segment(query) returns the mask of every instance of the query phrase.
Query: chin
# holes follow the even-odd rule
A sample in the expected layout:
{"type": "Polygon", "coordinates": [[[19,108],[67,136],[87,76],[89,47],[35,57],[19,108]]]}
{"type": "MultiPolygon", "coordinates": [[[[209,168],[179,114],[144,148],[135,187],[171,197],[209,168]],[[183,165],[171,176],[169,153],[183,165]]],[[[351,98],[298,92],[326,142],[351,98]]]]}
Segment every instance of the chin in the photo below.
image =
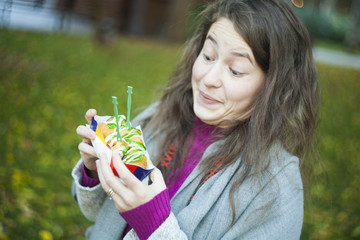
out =
{"type": "Polygon", "coordinates": [[[194,107],[194,112],[196,117],[198,118],[203,122],[210,125],[217,125],[217,120],[211,117],[211,115],[214,115],[214,112],[207,111],[201,108],[199,109],[196,107],[194,107]]]}

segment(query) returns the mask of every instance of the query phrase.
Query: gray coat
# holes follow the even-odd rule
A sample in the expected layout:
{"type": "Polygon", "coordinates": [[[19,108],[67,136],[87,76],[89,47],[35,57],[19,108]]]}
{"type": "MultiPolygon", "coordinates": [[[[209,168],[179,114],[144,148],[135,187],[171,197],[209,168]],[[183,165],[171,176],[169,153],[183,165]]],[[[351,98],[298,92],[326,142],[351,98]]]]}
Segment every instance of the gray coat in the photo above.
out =
{"type": "MultiPolygon", "coordinates": [[[[235,195],[236,212],[234,225],[229,229],[232,218],[232,212],[229,197],[229,192],[236,175],[236,166],[241,163],[241,158],[233,165],[220,171],[199,188],[191,202],[187,205],[188,201],[198,184],[201,178],[200,170],[197,166],[171,200],[171,214],[161,226],[148,239],[269,239],[299,239],[303,220],[303,190],[298,158],[291,155],[280,147],[274,147],[271,154],[271,162],[268,173],[260,180],[255,180],[250,177],[241,185],[235,195]]],[[[87,219],[96,223],[86,230],[86,239],[120,239],[127,224],[121,217],[115,207],[113,201],[109,200],[100,185],[91,188],[82,186],[79,182],[81,178],[81,159],[72,172],[74,180],[72,189],[74,197],[78,203],[82,212],[87,219]]],[[[214,143],[207,148],[202,159],[214,151],[221,145],[221,141],[214,143]]],[[[156,149],[156,143],[146,136],[145,141],[152,157],[155,153],[150,150],[156,149]]],[[[157,105],[152,105],[135,119],[135,122],[152,113],[157,105]]],[[[132,229],[125,237],[125,239],[139,239],[132,229]]]]}

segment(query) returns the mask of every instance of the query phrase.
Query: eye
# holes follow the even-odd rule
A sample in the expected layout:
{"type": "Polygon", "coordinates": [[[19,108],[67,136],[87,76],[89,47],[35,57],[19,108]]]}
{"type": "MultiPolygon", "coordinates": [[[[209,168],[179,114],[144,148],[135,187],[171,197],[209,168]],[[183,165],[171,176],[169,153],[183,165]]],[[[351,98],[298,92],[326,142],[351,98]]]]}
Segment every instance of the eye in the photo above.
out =
{"type": "Polygon", "coordinates": [[[230,72],[235,76],[240,76],[244,75],[244,74],[231,68],[230,66],[229,68],[230,72]]]}
{"type": "Polygon", "coordinates": [[[203,52],[203,56],[206,61],[214,61],[214,59],[204,53],[203,52]]]}

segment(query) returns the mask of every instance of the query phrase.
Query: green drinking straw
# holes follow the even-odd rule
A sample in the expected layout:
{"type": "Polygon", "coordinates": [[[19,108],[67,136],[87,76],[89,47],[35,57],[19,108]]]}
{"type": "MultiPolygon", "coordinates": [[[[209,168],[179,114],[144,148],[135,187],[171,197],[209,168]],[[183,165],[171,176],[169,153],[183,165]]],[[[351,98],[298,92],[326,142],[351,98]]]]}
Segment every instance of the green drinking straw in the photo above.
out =
{"type": "Polygon", "coordinates": [[[127,106],[127,121],[125,125],[128,129],[129,128],[131,127],[130,123],[130,119],[131,103],[131,96],[133,87],[129,86],[128,87],[128,92],[127,90],[128,95],[127,106]]]}
{"type": "Polygon", "coordinates": [[[116,123],[117,135],[117,141],[121,140],[122,142],[122,140],[119,130],[119,118],[117,106],[118,102],[117,101],[117,97],[113,96],[112,97],[113,101],[112,101],[114,105],[114,110],[116,121],[117,125],[116,123]]]}

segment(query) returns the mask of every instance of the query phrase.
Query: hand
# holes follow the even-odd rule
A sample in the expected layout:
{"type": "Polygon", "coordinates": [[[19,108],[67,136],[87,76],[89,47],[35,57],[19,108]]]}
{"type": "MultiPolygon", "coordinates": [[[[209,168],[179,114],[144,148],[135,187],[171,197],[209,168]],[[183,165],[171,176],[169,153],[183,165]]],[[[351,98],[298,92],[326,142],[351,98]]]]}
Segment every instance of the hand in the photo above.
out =
{"type": "Polygon", "coordinates": [[[166,189],[166,185],[160,170],[156,168],[150,173],[150,178],[152,181],[152,185],[147,185],[136,178],[127,168],[118,154],[113,154],[113,160],[114,166],[120,177],[116,177],[113,173],[105,154],[100,154],[100,160],[96,161],[98,173],[101,185],[105,192],[109,191],[110,187],[115,193],[111,196],[114,201],[116,207],[119,212],[124,212],[135,208],[151,200],[162,191],[166,189]]]}
{"type": "MultiPolygon", "coordinates": [[[[97,154],[96,153],[92,145],[91,140],[95,139],[96,135],[94,131],[90,129],[83,125],[79,125],[81,126],[78,126],[76,131],[79,136],[83,139],[81,143],[77,146],[80,152],[81,157],[85,166],[89,171],[88,172],[89,176],[94,178],[98,178],[97,174],[97,170],[95,161],[98,160],[97,154]]],[[[91,124],[92,119],[96,114],[96,110],[94,109],[90,109],[86,112],[85,117],[88,123],[91,124]]]]}

